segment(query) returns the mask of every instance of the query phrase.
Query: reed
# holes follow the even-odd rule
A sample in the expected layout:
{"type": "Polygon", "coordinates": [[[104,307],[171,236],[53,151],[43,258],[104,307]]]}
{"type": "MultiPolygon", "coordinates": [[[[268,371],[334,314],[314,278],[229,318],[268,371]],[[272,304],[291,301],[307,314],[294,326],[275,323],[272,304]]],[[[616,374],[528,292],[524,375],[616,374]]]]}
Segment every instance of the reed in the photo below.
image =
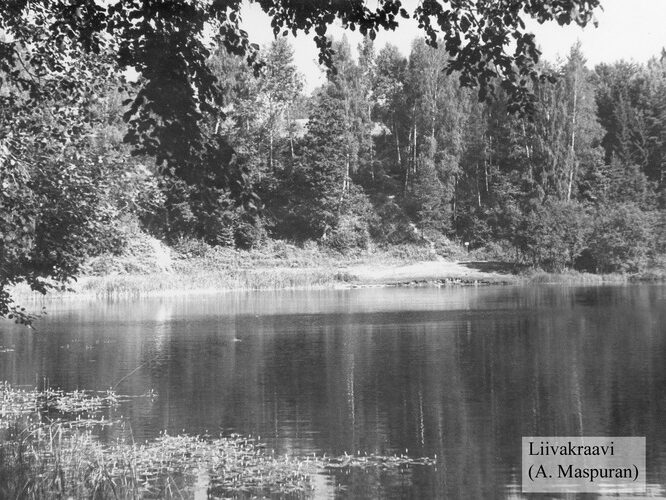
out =
{"type": "Polygon", "coordinates": [[[223,270],[210,269],[206,271],[199,269],[190,272],[162,273],[139,275],[94,276],[82,278],[76,290],[76,295],[90,295],[102,297],[128,295],[168,294],[170,292],[242,290],[297,289],[330,287],[352,278],[334,269],[318,268],[307,269],[302,268],[292,269],[288,268],[266,269],[253,269],[223,270]]]}
{"type": "Polygon", "coordinates": [[[523,276],[527,284],[569,284],[573,285],[580,284],[588,284],[592,285],[603,284],[612,284],[627,283],[638,278],[630,275],[622,274],[596,274],[573,271],[568,271],[560,273],[552,273],[539,271],[535,271],[523,276]]]}
{"type": "Polygon", "coordinates": [[[322,466],[317,459],[278,456],[267,452],[255,441],[236,436],[211,439],[186,435],[172,436],[164,434],[155,440],[141,444],[121,441],[110,444],[101,443],[90,428],[83,429],[60,422],[34,423],[18,432],[0,447],[0,498],[44,499],[68,497],[81,498],[188,498],[199,493],[214,498],[240,496],[243,492],[260,497],[277,494],[306,494],[310,489],[310,476],[322,466]]]}
{"type": "Polygon", "coordinates": [[[575,285],[579,284],[586,285],[620,284],[625,283],[666,281],[666,271],[662,269],[653,269],[638,273],[624,274],[620,273],[596,274],[569,270],[561,273],[552,273],[540,271],[528,271],[522,275],[522,281],[526,284],[565,284],[575,285]]]}

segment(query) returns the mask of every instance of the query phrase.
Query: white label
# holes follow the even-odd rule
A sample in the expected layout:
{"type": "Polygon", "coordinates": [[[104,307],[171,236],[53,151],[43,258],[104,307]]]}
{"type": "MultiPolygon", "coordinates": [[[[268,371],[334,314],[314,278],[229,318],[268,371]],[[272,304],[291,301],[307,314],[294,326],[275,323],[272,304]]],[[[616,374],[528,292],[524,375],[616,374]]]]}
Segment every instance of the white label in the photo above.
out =
{"type": "Polygon", "coordinates": [[[522,437],[522,493],[593,493],[614,494],[642,493],[646,491],[645,437],[549,437],[522,437]]]}

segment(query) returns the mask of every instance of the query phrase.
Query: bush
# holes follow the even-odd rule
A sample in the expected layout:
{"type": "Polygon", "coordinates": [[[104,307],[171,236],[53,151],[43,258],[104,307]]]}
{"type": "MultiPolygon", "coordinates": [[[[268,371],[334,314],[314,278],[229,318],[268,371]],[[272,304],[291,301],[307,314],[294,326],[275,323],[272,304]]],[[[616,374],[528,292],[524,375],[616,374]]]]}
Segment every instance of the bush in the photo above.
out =
{"type": "Polygon", "coordinates": [[[418,238],[414,231],[411,221],[402,208],[395,202],[393,198],[390,198],[378,207],[377,212],[377,220],[375,224],[371,224],[370,229],[372,237],[379,242],[393,244],[416,242],[418,238]]]}
{"type": "Polygon", "coordinates": [[[561,272],[567,267],[573,267],[575,261],[584,249],[588,233],[588,218],[584,208],[580,203],[572,202],[548,201],[524,217],[518,240],[522,251],[531,261],[532,265],[551,271],[561,272]]]}
{"type": "Polygon", "coordinates": [[[593,228],[589,243],[589,251],[597,272],[637,272],[643,270],[647,265],[650,248],[650,237],[652,226],[650,216],[632,203],[613,206],[606,206],[599,209],[596,214],[593,228]]]}
{"type": "Polygon", "coordinates": [[[430,246],[430,245],[407,243],[404,244],[390,245],[384,249],[385,254],[392,259],[402,262],[431,261],[437,260],[437,256],[430,246]]]}
{"type": "Polygon", "coordinates": [[[451,260],[458,260],[467,258],[468,253],[464,246],[457,241],[453,241],[439,231],[435,230],[425,230],[421,232],[421,236],[424,241],[430,245],[431,249],[435,255],[451,260]]]}
{"type": "Polygon", "coordinates": [[[490,241],[481,247],[473,249],[470,253],[468,259],[473,260],[503,261],[508,262],[515,260],[516,248],[505,240],[500,240],[498,241],[490,241]]]}
{"type": "Polygon", "coordinates": [[[200,239],[189,237],[181,237],[174,242],[172,246],[173,250],[183,257],[205,257],[212,251],[212,247],[207,243],[200,239]]]}
{"type": "Polygon", "coordinates": [[[342,215],[339,220],[336,228],[331,231],[324,242],[328,247],[341,252],[357,248],[364,249],[368,248],[370,241],[370,236],[367,223],[360,217],[356,215],[342,215]]]}
{"type": "Polygon", "coordinates": [[[325,232],[322,241],[323,245],[338,251],[345,251],[353,249],[367,249],[370,244],[369,222],[376,217],[374,209],[368,197],[363,191],[361,187],[352,184],[342,200],[334,227],[325,232]]]}
{"type": "Polygon", "coordinates": [[[651,213],[653,221],[653,242],[651,256],[652,265],[655,267],[666,269],[666,210],[657,210],[651,213]]]}
{"type": "Polygon", "coordinates": [[[475,249],[494,244],[494,237],[491,225],[487,221],[488,214],[483,213],[475,207],[470,207],[468,212],[461,213],[456,219],[456,233],[465,241],[469,242],[471,249],[475,249]]]}
{"type": "Polygon", "coordinates": [[[234,229],[234,240],[236,248],[249,249],[254,248],[261,245],[267,238],[267,233],[262,223],[258,220],[254,221],[245,218],[241,218],[236,225],[234,229]]]}
{"type": "Polygon", "coordinates": [[[138,226],[130,222],[124,225],[124,247],[117,253],[106,253],[89,259],[83,269],[86,274],[98,276],[121,274],[145,274],[157,272],[170,271],[172,264],[172,257],[170,249],[164,243],[142,231],[138,226]]]}

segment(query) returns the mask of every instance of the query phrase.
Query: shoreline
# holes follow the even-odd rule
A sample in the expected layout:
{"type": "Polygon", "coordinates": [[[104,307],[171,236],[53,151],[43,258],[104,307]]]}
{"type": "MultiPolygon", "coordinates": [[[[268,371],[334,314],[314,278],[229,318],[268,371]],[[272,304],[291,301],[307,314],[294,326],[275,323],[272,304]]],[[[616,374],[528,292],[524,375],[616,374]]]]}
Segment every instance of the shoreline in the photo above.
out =
{"type": "Polygon", "coordinates": [[[652,271],[637,275],[618,274],[602,275],[571,271],[560,273],[547,273],[534,270],[520,273],[508,273],[509,264],[490,261],[452,261],[437,260],[406,263],[381,264],[369,262],[350,264],[338,267],[327,265],[313,267],[297,266],[260,267],[248,269],[203,268],[198,265],[196,271],[188,273],[176,270],[153,273],[129,273],[98,276],[83,276],[70,285],[71,291],[53,291],[43,295],[31,290],[24,284],[16,285],[12,291],[12,296],[21,302],[32,301],[75,299],[95,299],[119,297],[161,297],[259,291],[298,290],[341,290],[371,288],[407,288],[463,286],[560,285],[600,285],[666,281],[666,274],[662,271],[652,271]]]}

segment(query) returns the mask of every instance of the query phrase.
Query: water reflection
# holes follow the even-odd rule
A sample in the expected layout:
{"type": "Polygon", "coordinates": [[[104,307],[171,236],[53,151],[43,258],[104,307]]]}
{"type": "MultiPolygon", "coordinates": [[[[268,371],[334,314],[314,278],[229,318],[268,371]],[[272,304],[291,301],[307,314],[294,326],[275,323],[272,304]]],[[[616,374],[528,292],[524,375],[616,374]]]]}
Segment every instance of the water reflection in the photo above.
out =
{"type": "Polygon", "coordinates": [[[49,304],[50,313],[37,335],[4,324],[0,334],[0,346],[14,349],[0,353],[0,378],[19,384],[48,383],[65,389],[117,387],[123,393],[142,394],[153,388],[160,396],[154,400],[138,399],[122,409],[136,439],[147,439],[161,432],[238,432],[260,436],[280,452],[338,454],[346,452],[404,453],[439,457],[438,469],[416,468],[400,473],[358,471],[329,477],[318,486],[318,491],[345,497],[483,498],[520,496],[521,435],[646,435],[649,484],[661,496],[666,479],[666,430],[661,422],[666,410],[666,287],[661,286],[405,289],[253,293],[131,301],[49,304]]]}

